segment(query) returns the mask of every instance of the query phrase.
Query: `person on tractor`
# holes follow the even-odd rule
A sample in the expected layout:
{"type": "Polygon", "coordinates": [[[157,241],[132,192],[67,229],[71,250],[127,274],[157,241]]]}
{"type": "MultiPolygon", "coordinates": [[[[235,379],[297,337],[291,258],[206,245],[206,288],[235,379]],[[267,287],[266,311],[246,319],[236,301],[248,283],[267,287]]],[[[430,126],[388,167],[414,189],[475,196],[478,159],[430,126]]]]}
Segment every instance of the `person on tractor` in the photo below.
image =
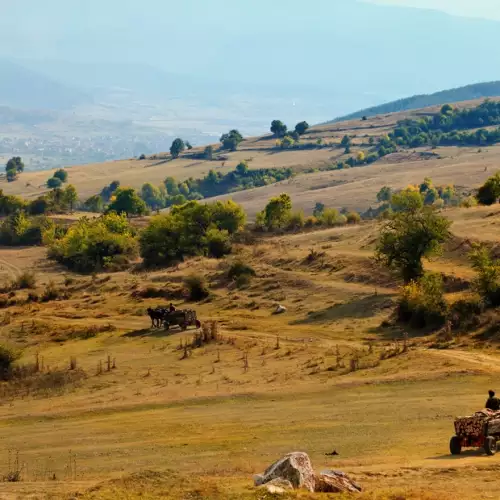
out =
{"type": "Polygon", "coordinates": [[[174,307],[173,303],[170,303],[169,310],[170,314],[171,313],[176,311],[175,305],[174,307]]]}
{"type": "Polygon", "coordinates": [[[494,411],[499,411],[500,409],[500,399],[495,396],[495,392],[491,389],[489,392],[489,397],[487,401],[486,402],[485,408],[494,411]]]}

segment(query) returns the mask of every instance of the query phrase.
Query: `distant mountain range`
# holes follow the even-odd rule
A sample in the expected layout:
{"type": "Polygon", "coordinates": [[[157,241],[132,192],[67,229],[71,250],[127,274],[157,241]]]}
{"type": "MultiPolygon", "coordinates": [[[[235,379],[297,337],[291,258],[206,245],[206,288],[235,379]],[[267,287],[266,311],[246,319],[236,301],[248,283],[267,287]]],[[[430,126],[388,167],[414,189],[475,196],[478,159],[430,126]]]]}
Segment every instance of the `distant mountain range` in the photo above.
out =
{"type": "Polygon", "coordinates": [[[474,84],[449,90],[446,90],[430,94],[417,95],[361,110],[335,119],[327,123],[333,123],[347,120],[373,116],[422,108],[449,103],[500,96],[500,81],[474,84]]]}
{"type": "Polygon", "coordinates": [[[12,108],[53,110],[58,109],[67,109],[73,106],[92,102],[92,98],[82,90],[62,83],[44,75],[44,74],[7,60],[0,59],[0,105],[12,108]]]}

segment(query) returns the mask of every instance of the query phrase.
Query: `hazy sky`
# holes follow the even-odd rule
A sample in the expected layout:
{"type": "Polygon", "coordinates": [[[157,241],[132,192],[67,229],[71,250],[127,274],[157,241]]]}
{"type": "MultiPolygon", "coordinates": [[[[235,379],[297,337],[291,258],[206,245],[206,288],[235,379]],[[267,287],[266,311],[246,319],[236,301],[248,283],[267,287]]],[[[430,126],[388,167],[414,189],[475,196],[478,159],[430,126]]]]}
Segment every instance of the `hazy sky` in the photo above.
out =
{"type": "Polygon", "coordinates": [[[500,19],[500,0],[366,0],[376,3],[427,8],[442,10],[454,14],[466,16],[472,16],[493,19],[500,19]]]}

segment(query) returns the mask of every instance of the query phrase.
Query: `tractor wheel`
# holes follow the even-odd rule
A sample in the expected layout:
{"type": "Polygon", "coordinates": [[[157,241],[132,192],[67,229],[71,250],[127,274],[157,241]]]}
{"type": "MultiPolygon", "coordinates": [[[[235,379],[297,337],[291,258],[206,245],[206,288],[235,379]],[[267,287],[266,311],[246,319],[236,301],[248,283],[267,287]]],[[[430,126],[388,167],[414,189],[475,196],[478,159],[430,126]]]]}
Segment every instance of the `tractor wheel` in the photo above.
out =
{"type": "Polygon", "coordinates": [[[458,455],[461,453],[462,445],[461,439],[457,436],[453,436],[450,441],[450,451],[452,455],[458,455]]]}
{"type": "Polygon", "coordinates": [[[491,455],[490,456],[495,454],[497,450],[497,443],[495,438],[491,436],[489,436],[485,438],[484,449],[487,455],[491,455]]]}

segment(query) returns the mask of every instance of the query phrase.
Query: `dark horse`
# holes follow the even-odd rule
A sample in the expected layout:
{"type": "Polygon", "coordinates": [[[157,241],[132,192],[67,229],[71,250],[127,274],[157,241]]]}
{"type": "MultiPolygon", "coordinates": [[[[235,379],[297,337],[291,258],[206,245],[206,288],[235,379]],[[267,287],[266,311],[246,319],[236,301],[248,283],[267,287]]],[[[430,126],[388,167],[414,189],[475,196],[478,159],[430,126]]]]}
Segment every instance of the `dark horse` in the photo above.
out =
{"type": "Polygon", "coordinates": [[[151,319],[152,323],[152,328],[160,328],[166,312],[164,309],[158,308],[154,309],[148,308],[147,311],[148,314],[151,319]]]}

